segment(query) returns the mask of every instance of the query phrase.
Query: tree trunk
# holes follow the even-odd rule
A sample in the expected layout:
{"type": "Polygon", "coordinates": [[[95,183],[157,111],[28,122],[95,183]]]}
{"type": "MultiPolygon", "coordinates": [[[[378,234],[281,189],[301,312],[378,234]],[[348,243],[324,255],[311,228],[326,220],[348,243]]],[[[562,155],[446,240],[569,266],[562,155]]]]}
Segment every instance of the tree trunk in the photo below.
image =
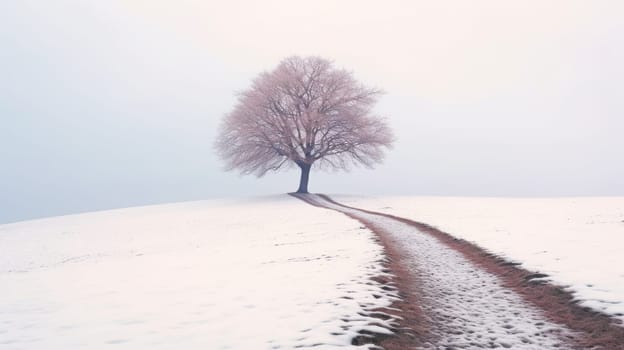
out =
{"type": "Polygon", "coordinates": [[[296,193],[308,193],[308,183],[311,166],[312,165],[303,163],[299,165],[301,169],[301,174],[299,188],[296,193]]]}

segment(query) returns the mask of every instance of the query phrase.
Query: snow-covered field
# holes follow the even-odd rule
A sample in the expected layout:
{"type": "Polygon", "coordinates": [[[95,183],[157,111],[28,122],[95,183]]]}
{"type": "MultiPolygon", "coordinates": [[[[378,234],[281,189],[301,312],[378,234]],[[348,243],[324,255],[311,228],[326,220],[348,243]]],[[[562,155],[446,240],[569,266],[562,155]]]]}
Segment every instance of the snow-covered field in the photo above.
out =
{"type": "MultiPolygon", "coordinates": [[[[358,347],[350,345],[350,339],[374,320],[361,314],[368,309],[389,305],[393,296],[368,278],[381,274],[382,249],[373,239],[372,233],[339,213],[314,207],[286,195],[277,197],[231,201],[205,201],[115,210],[37,220],[0,226],[0,349],[95,349],[109,347],[132,349],[272,349],[358,347]]],[[[382,327],[368,326],[370,330],[384,332],[382,327]]]]}
{"type": "Polygon", "coordinates": [[[583,304],[624,319],[624,197],[588,198],[468,198],[436,197],[368,197],[332,196],[332,198],[343,204],[412,219],[432,225],[457,237],[471,241],[492,252],[517,262],[521,262],[526,269],[539,271],[548,274],[555,283],[569,287],[583,304]]]}

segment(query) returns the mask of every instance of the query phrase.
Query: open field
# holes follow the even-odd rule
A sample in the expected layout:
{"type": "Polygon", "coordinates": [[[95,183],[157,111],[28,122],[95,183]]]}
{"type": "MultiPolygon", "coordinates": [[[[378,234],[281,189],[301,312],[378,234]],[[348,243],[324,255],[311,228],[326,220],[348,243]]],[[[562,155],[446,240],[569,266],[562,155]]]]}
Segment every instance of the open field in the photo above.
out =
{"type": "MultiPolygon", "coordinates": [[[[585,306],[621,319],[624,311],[624,273],[620,256],[624,240],[624,198],[517,199],[491,198],[356,197],[335,196],[340,203],[430,224],[451,235],[446,239],[432,231],[395,219],[338,206],[314,196],[301,197],[322,209],[286,195],[246,199],[201,201],[94,212],[0,225],[0,285],[5,286],[0,293],[0,345],[5,349],[128,348],[292,349],[377,348],[371,342],[392,350],[415,345],[426,350],[446,346],[487,346],[527,348],[582,348],[594,330],[610,323],[609,319],[570,328],[547,314],[555,308],[533,303],[509,285],[505,270],[492,270],[467,256],[453,241],[457,238],[471,242],[529,271],[548,275],[531,275],[531,283],[537,281],[562,286],[585,306]]],[[[601,334],[597,349],[620,349],[621,325],[601,334]]]]}

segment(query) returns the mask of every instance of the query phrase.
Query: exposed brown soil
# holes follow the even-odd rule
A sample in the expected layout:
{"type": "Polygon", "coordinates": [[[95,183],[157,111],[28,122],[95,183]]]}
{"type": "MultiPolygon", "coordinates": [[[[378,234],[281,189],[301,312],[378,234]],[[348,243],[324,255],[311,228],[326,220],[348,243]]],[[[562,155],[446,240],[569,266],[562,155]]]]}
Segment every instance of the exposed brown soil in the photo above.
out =
{"type": "MultiPolygon", "coordinates": [[[[565,326],[575,332],[576,336],[570,338],[570,349],[593,349],[624,350],[624,329],[620,320],[580,305],[570,292],[559,286],[536,279],[545,275],[530,271],[491,253],[472,243],[455,237],[429,225],[404,218],[382,213],[345,206],[324,195],[319,195],[328,201],[341,206],[393,219],[415,227],[419,230],[436,238],[447,246],[457,251],[477,266],[499,277],[504,286],[516,292],[527,302],[542,310],[547,318],[554,322],[565,326]]],[[[429,330],[430,326],[427,317],[419,306],[423,303],[416,298],[420,293],[415,289],[419,284],[416,276],[412,275],[405,267],[404,259],[393,242],[385,237],[382,230],[367,222],[346,214],[361,222],[378,236],[379,241],[383,246],[388,257],[385,265],[395,277],[391,281],[398,289],[402,300],[394,303],[392,307],[403,311],[383,311],[403,317],[395,337],[377,337],[372,341],[388,350],[418,348],[426,344],[436,344],[429,330]]],[[[303,196],[295,196],[311,204],[317,205],[303,196]]]]}

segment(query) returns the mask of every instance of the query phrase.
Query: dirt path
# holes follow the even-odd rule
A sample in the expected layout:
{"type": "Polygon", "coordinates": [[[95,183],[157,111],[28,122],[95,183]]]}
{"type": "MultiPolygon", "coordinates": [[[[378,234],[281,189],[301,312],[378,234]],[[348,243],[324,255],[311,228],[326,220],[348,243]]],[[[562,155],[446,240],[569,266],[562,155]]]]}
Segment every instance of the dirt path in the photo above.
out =
{"type": "Polygon", "coordinates": [[[536,349],[624,349],[624,328],[615,325],[613,320],[605,316],[577,306],[568,292],[539,280],[540,275],[528,272],[487,253],[468,242],[457,240],[428,226],[397,217],[343,206],[322,195],[307,195],[298,197],[312,204],[339,211],[361,222],[377,234],[389,257],[388,267],[396,277],[391,281],[399,290],[402,300],[394,305],[402,319],[394,337],[378,339],[377,343],[387,349],[470,349],[493,348],[536,349]]]}

